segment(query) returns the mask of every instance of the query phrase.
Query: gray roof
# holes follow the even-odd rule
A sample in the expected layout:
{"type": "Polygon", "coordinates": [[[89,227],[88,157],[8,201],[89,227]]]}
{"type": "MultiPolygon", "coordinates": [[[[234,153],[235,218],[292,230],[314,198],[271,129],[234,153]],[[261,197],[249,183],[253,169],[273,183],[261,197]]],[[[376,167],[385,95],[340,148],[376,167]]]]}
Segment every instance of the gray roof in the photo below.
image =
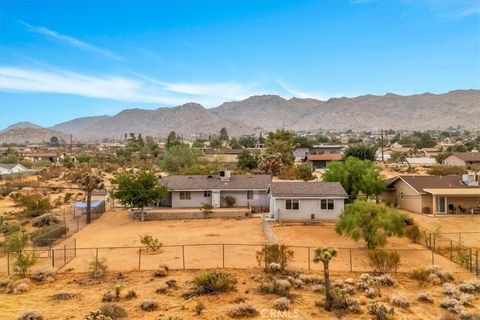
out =
{"type": "Polygon", "coordinates": [[[18,165],[19,164],[0,164],[0,167],[7,169],[12,169],[18,165]]]}
{"type": "Polygon", "coordinates": [[[419,193],[423,193],[425,191],[422,189],[428,189],[457,188],[474,188],[476,187],[469,186],[462,182],[462,175],[432,176],[410,175],[400,175],[386,180],[387,188],[395,187],[395,182],[399,179],[404,181],[419,193]]]}
{"type": "Polygon", "coordinates": [[[291,182],[273,181],[270,186],[270,193],[275,197],[336,197],[349,198],[346,192],[340,183],[336,182],[320,182],[316,181],[312,182],[291,182]]]}
{"type": "Polygon", "coordinates": [[[161,178],[160,182],[166,186],[170,191],[181,190],[212,190],[216,189],[223,190],[267,190],[269,185],[271,182],[271,175],[232,175],[229,181],[222,181],[219,176],[195,175],[175,175],[161,178]]]}

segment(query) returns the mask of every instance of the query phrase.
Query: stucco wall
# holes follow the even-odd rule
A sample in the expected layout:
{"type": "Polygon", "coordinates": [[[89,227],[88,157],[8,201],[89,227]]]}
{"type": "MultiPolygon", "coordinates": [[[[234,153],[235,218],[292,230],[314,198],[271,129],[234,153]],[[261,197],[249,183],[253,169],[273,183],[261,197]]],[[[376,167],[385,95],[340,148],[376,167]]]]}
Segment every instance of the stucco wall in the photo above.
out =
{"type": "Polygon", "coordinates": [[[451,155],[442,161],[444,165],[448,165],[465,166],[465,161],[464,161],[456,156],[455,155],[451,155]]]}
{"type": "Polygon", "coordinates": [[[320,210],[320,198],[315,199],[299,199],[299,210],[286,210],[285,203],[286,199],[274,199],[274,216],[276,220],[283,221],[311,221],[311,214],[315,214],[315,220],[327,220],[338,219],[338,216],[342,213],[344,206],[344,199],[334,199],[334,210],[320,210]]]}
{"type": "Polygon", "coordinates": [[[203,203],[211,203],[211,198],[209,197],[204,197],[204,192],[202,191],[191,191],[191,199],[189,200],[180,200],[180,192],[176,191],[172,191],[172,207],[175,208],[197,208],[201,207],[203,203]]]}

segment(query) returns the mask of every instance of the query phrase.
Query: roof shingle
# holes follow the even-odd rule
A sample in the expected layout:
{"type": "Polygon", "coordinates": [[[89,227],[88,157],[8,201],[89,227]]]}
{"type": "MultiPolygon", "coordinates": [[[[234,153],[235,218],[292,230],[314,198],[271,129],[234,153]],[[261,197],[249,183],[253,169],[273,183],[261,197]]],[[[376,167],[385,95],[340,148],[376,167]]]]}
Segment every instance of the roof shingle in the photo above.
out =
{"type": "Polygon", "coordinates": [[[341,184],[337,182],[320,182],[316,181],[312,182],[296,182],[274,181],[270,186],[270,191],[273,197],[338,197],[347,198],[348,196],[346,192],[343,188],[341,184]]]}
{"type": "Polygon", "coordinates": [[[168,176],[161,179],[160,182],[166,186],[170,191],[179,190],[212,190],[216,189],[225,190],[267,190],[269,185],[271,182],[271,175],[232,175],[229,181],[222,181],[219,176],[195,175],[175,175],[173,176],[168,176]]]}

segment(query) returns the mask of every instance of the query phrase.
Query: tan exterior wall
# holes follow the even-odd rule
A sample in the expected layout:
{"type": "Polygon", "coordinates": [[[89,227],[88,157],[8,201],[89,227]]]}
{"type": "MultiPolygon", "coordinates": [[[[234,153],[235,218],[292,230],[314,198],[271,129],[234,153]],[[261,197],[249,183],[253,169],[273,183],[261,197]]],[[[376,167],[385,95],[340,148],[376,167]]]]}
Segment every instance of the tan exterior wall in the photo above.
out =
{"type": "Polygon", "coordinates": [[[461,159],[454,155],[451,155],[444,159],[442,163],[445,165],[466,166],[465,161],[464,161],[461,159]]]}

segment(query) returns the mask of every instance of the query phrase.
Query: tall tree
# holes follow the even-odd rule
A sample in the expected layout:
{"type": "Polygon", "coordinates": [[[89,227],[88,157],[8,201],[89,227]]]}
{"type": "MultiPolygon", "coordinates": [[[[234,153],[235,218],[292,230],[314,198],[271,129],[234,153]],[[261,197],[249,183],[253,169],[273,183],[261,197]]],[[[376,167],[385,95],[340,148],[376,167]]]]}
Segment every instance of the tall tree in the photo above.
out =
{"type": "Polygon", "coordinates": [[[197,163],[198,161],[198,153],[187,145],[174,145],[167,149],[160,163],[160,167],[164,170],[171,173],[181,173],[185,169],[197,163]]]}
{"type": "Polygon", "coordinates": [[[405,221],[407,217],[405,213],[389,207],[383,204],[378,204],[371,202],[358,200],[353,203],[346,206],[343,212],[340,216],[340,220],[336,226],[336,232],[341,235],[346,234],[356,241],[363,238],[367,244],[368,249],[373,249],[385,246],[387,242],[387,237],[392,236],[403,236],[405,232],[405,221]]]}
{"type": "Polygon", "coordinates": [[[344,159],[345,159],[349,157],[355,157],[362,160],[366,160],[375,161],[377,148],[376,146],[358,145],[352,145],[348,147],[344,150],[343,155],[344,159]]]}
{"type": "Polygon", "coordinates": [[[294,161],[293,148],[293,139],[294,137],[292,133],[284,129],[280,129],[275,132],[270,132],[267,137],[264,153],[271,155],[279,153],[281,157],[281,162],[283,166],[288,167],[292,165],[294,161]]]}
{"type": "Polygon", "coordinates": [[[219,137],[220,141],[227,142],[229,141],[229,136],[226,128],[224,127],[222,127],[220,131],[220,135],[219,137]]]}
{"type": "Polygon", "coordinates": [[[141,220],[144,221],[144,208],[153,205],[164,198],[168,192],[166,187],[160,184],[158,179],[153,172],[143,170],[135,174],[129,171],[121,174],[113,181],[113,196],[117,199],[124,205],[133,208],[139,208],[141,212],[141,220]]]}
{"type": "Polygon", "coordinates": [[[368,160],[361,160],[355,157],[350,157],[343,161],[334,162],[329,165],[324,173],[323,178],[324,181],[335,182],[341,183],[343,187],[349,195],[349,199],[356,199],[360,193],[364,194],[367,198],[376,196],[382,192],[385,188],[385,185],[378,169],[376,168],[374,163],[368,160]]]}
{"type": "Polygon", "coordinates": [[[275,176],[279,174],[283,166],[282,161],[282,155],[279,153],[268,153],[262,152],[259,157],[259,161],[258,168],[263,172],[270,175],[275,176]]]}
{"type": "Polygon", "coordinates": [[[257,168],[258,166],[258,158],[254,155],[251,153],[247,151],[242,151],[238,156],[238,162],[237,166],[241,169],[248,170],[253,170],[257,168]]]}
{"type": "Polygon", "coordinates": [[[168,136],[167,139],[165,147],[167,149],[171,147],[171,146],[178,145],[179,143],[177,136],[175,131],[171,131],[168,136]]]}
{"type": "Polygon", "coordinates": [[[313,167],[305,163],[295,167],[295,178],[299,180],[308,181],[313,180],[316,178],[313,173],[314,173],[314,171],[313,167]]]}
{"type": "Polygon", "coordinates": [[[87,199],[87,211],[86,222],[87,224],[91,223],[91,196],[93,191],[101,189],[104,187],[102,179],[99,175],[94,174],[91,170],[82,173],[78,180],[79,184],[86,193],[87,199]]]}

